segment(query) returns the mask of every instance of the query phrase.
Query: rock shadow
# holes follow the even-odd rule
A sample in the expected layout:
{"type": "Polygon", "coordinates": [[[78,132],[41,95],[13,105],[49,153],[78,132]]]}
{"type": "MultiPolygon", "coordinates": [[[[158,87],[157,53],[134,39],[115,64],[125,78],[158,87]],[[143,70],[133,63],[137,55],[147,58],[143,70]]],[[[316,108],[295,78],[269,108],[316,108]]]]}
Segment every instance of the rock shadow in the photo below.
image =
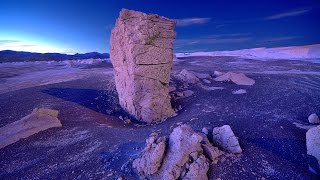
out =
{"type": "Polygon", "coordinates": [[[82,106],[103,114],[119,117],[119,116],[126,117],[130,118],[134,123],[140,123],[138,124],[142,123],[128,113],[120,106],[117,93],[114,91],[101,90],[91,89],[84,89],[62,88],[50,88],[48,89],[42,90],[42,92],[61,99],[72,102],[76,103],[82,106]]]}

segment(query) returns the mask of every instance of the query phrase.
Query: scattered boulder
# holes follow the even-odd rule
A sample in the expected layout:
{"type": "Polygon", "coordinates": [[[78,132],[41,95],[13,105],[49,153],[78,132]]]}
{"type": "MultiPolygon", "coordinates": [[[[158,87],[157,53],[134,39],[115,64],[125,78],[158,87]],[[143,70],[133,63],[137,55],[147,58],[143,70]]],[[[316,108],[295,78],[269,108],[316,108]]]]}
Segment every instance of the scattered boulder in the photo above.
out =
{"type": "Polygon", "coordinates": [[[18,141],[23,138],[26,138],[41,131],[43,131],[53,127],[61,127],[62,125],[59,119],[57,118],[58,116],[59,111],[51,109],[39,108],[35,108],[32,113],[15,122],[8,124],[5,126],[0,128],[0,149],[18,141]]]}
{"type": "Polygon", "coordinates": [[[320,124],[319,126],[309,129],[306,134],[306,138],[307,154],[311,155],[317,158],[320,167],[320,124]]]}
{"type": "Polygon", "coordinates": [[[197,77],[193,71],[189,71],[185,69],[183,69],[177,76],[179,79],[185,82],[190,84],[194,84],[200,81],[198,77],[197,77]]]}
{"type": "Polygon", "coordinates": [[[203,150],[201,144],[203,137],[199,134],[193,131],[191,127],[187,125],[182,125],[173,129],[173,132],[169,136],[166,148],[163,142],[164,136],[160,142],[161,143],[154,143],[158,141],[155,136],[151,136],[147,141],[147,146],[143,151],[141,157],[133,161],[133,166],[139,173],[143,178],[154,179],[166,179],[170,180],[181,179],[207,179],[207,172],[209,168],[209,162],[207,158],[202,154],[203,150]]]}
{"type": "Polygon", "coordinates": [[[311,114],[308,118],[309,123],[315,124],[319,124],[320,123],[319,116],[318,118],[317,114],[313,113],[314,114],[311,114]]]}
{"type": "Polygon", "coordinates": [[[241,73],[227,72],[229,73],[226,73],[215,78],[213,79],[216,81],[231,81],[238,85],[251,85],[255,84],[255,80],[252,79],[246,76],[245,74],[241,73]]]}
{"type": "Polygon", "coordinates": [[[124,9],[122,9],[111,34],[110,43],[110,55],[114,70],[116,87],[119,97],[120,105],[128,112],[140,120],[149,123],[157,122],[171,116],[175,113],[171,106],[169,92],[169,86],[170,74],[173,64],[173,43],[176,36],[174,29],[176,22],[167,18],[154,14],[146,14],[141,12],[124,9]]]}
{"type": "Polygon", "coordinates": [[[232,91],[232,94],[244,94],[248,92],[244,89],[240,89],[238,90],[232,91]]]}
{"type": "Polygon", "coordinates": [[[231,153],[241,153],[242,151],[237,138],[234,134],[230,126],[229,125],[225,125],[221,127],[216,127],[214,128],[212,133],[213,137],[213,143],[224,150],[231,153]]]}
{"type": "Polygon", "coordinates": [[[161,165],[163,158],[166,146],[166,139],[167,138],[163,137],[158,138],[158,134],[153,133],[146,141],[146,146],[143,151],[141,157],[133,161],[133,168],[137,169],[138,172],[140,176],[144,177],[149,176],[157,172],[161,165]]]}

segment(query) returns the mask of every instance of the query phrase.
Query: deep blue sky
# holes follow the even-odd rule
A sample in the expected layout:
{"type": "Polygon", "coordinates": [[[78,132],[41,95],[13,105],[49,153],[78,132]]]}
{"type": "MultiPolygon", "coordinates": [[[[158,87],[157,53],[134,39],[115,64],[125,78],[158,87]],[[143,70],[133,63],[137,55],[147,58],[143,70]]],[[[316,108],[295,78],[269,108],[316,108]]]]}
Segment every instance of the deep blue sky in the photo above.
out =
{"type": "Polygon", "coordinates": [[[7,49],[37,51],[41,52],[54,51],[72,53],[80,52],[81,53],[94,51],[101,52],[109,52],[109,41],[110,33],[121,8],[125,8],[142,11],[148,13],[154,13],[178,20],[177,30],[177,39],[174,47],[175,52],[198,51],[229,50],[246,48],[303,45],[320,43],[320,0],[296,0],[252,1],[240,0],[242,1],[221,0],[217,1],[189,0],[91,0],[84,1],[78,0],[0,0],[0,50],[7,49]]]}

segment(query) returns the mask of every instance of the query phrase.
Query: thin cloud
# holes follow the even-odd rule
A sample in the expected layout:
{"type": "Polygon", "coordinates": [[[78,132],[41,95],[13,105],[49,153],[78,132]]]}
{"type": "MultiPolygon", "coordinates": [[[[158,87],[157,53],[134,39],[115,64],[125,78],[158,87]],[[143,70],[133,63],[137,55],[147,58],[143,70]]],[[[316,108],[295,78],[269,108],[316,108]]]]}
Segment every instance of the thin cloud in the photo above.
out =
{"type": "Polygon", "coordinates": [[[311,10],[310,8],[308,9],[297,10],[281,13],[272,15],[265,18],[265,20],[273,20],[285,18],[289,17],[298,16],[305,14],[311,10]]]}
{"type": "Polygon", "coordinates": [[[176,40],[175,45],[180,47],[183,46],[197,45],[214,44],[220,44],[237,43],[243,43],[248,41],[252,39],[249,37],[238,37],[236,38],[212,38],[194,39],[180,39],[176,40]]]}
{"type": "Polygon", "coordinates": [[[287,41],[296,39],[303,38],[303,36],[286,36],[282,37],[271,37],[262,39],[259,43],[256,44],[258,45],[264,45],[272,43],[287,41]]]}
{"type": "Polygon", "coordinates": [[[204,24],[208,23],[211,19],[212,18],[187,18],[183,19],[176,19],[177,23],[177,26],[188,26],[198,24],[204,24]]]}
{"type": "Polygon", "coordinates": [[[16,43],[20,41],[15,40],[0,40],[0,45],[2,45],[10,43],[16,43]]]}

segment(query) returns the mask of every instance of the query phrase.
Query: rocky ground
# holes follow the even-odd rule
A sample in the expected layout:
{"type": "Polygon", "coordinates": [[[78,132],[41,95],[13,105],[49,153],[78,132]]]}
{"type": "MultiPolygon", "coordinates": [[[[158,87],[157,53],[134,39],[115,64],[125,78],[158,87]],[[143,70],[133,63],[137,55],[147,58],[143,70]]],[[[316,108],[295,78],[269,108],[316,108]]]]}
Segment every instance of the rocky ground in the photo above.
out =
{"type": "Polygon", "coordinates": [[[190,90],[195,93],[188,97],[176,98],[172,102],[175,109],[178,109],[178,115],[159,124],[147,126],[128,119],[128,115],[119,106],[115,89],[111,63],[107,62],[92,64],[73,65],[67,64],[0,64],[0,128],[31,113],[34,108],[43,107],[59,110],[59,118],[62,124],[61,128],[53,128],[39,133],[10,145],[0,150],[0,179],[23,179],[28,178],[39,179],[116,179],[121,176],[125,179],[138,179],[137,173],[132,169],[132,160],[138,157],[139,153],[145,146],[145,141],[151,133],[157,131],[164,135],[170,134],[174,127],[184,123],[189,125],[196,131],[200,131],[204,127],[211,128],[228,124],[238,138],[243,151],[240,156],[226,156],[220,159],[218,163],[210,165],[208,176],[212,179],[318,179],[320,173],[317,161],[314,157],[307,155],[305,135],[307,130],[299,127],[309,126],[308,116],[313,113],[320,113],[320,60],[262,60],[242,59],[235,57],[188,57],[175,60],[172,78],[170,85],[177,88],[172,94],[186,90],[190,90]],[[244,73],[249,77],[255,80],[255,84],[251,86],[243,86],[228,82],[217,82],[209,78],[198,83],[188,85],[177,78],[177,74],[184,69],[191,70],[198,73],[207,73],[213,75],[215,70],[226,72],[231,71],[244,73]],[[242,88],[248,93],[240,94],[231,93],[242,88]],[[213,87],[224,87],[215,91],[213,87]]]}

